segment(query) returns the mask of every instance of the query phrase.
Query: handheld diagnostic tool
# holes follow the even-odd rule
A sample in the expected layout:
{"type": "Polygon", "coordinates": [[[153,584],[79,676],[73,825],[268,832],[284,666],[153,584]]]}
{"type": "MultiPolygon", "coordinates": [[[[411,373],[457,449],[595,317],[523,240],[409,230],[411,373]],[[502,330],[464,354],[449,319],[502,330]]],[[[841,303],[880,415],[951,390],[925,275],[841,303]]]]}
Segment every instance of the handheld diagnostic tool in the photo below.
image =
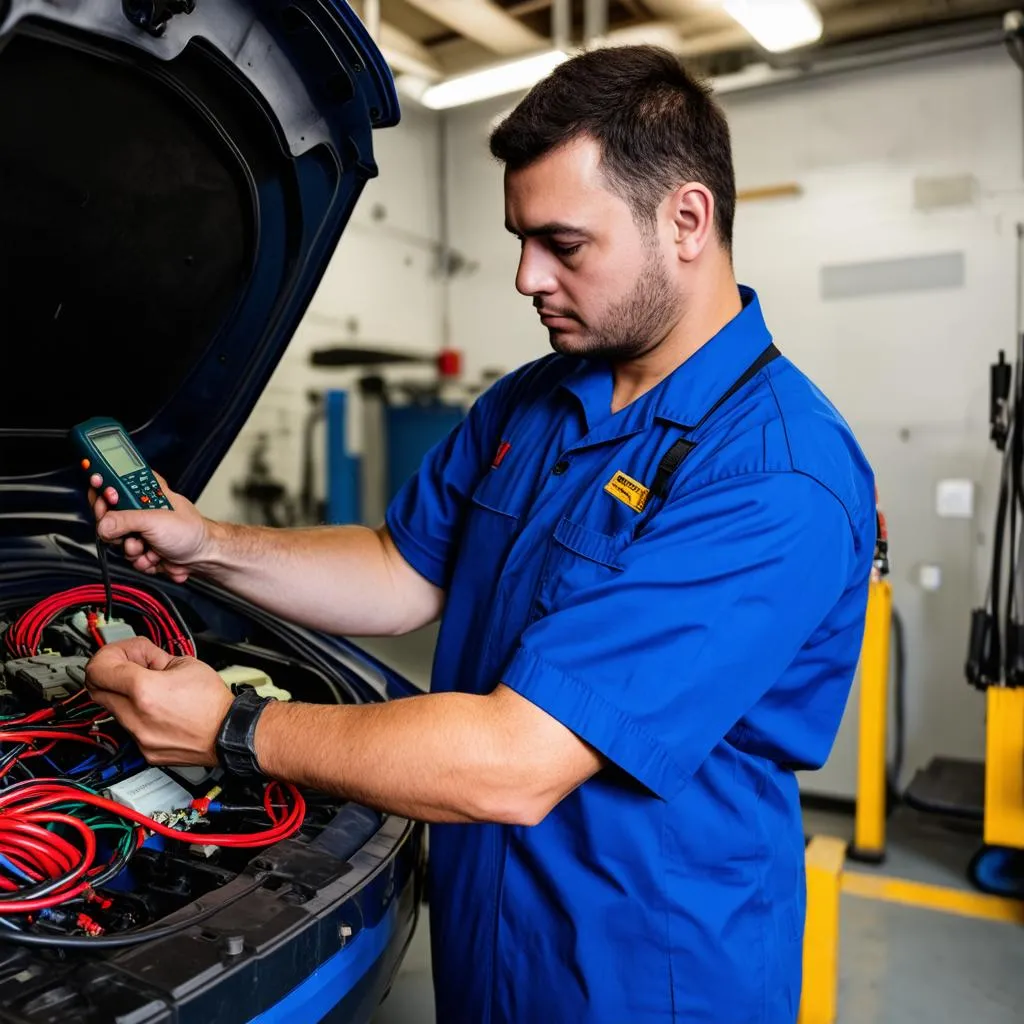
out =
{"type": "Polygon", "coordinates": [[[104,487],[111,486],[118,492],[118,508],[139,509],[172,508],[153,472],[132,443],[123,427],[117,421],[107,418],[93,418],[74,427],[71,432],[72,440],[82,457],[81,466],[85,471],[98,473],[103,477],[104,487]]]}

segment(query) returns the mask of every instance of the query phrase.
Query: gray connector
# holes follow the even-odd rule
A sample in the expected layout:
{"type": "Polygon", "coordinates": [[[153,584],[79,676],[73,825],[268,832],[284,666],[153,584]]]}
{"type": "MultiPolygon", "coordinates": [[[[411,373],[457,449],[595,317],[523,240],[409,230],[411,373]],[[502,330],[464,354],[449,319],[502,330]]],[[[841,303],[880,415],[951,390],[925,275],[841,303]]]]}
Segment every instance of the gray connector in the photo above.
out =
{"type": "Polygon", "coordinates": [[[27,687],[38,697],[47,702],[65,699],[83,685],[71,676],[72,671],[84,683],[84,672],[88,659],[83,657],[64,657],[48,654],[8,661],[4,665],[4,675],[9,685],[27,687]]]}
{"type": "Polygon", "coordinates": [[[137,635],[132,627],[120,620],[114,620],[107,624],[98,626],[97,630],[106,645],[114,642],[131,638],[137,635]]]}

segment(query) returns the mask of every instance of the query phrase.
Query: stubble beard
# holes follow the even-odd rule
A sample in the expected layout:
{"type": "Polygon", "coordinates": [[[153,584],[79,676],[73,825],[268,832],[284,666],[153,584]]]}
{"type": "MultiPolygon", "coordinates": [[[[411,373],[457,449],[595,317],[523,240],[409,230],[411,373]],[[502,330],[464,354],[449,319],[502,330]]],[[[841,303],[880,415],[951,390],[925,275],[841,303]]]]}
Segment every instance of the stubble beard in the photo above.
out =
{"type": "Polygon", "coordinates": [[[584,331],[578,334],[566,335],[556,330],[550,330],[550,342],[553,349],[561,354],[613,362],[629,362],[656,348],[680,319],[679,297],[673,290],[668,275],[655,254],[651,253],[632,291],[609,308],[598,325],[582,324],[584,331]]]}

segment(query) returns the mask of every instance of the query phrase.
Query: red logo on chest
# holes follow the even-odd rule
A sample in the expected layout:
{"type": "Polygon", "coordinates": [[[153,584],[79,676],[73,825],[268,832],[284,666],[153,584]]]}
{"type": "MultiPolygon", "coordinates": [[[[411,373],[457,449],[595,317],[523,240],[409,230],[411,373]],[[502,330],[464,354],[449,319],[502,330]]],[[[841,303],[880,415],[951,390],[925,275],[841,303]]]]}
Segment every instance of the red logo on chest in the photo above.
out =
{"type": "Polygon", "coordinates": [[[510,442],[506,441],[502,441],[498,448],[492,463],[492,469],[498,469],[511,448],[510,442]]]}

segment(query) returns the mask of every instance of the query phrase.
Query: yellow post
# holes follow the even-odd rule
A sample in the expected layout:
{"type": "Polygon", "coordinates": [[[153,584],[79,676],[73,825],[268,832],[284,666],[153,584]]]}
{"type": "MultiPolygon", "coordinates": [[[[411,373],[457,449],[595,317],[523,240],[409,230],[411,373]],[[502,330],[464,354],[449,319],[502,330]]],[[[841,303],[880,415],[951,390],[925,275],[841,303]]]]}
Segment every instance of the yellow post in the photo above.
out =
{"type": "Polygon", "coordinates": [[[1011,688],[992,686],[987,691],[984,840],[988,845],[1024,848],[1024,688],[1011,688]]]}
{"type": "Polygon", "coordinates": [[[806,849],[807,903],[803,951],[803,984],[798,1024],[834,1024],[837,1014],[839,967],[839,938],[841,883],[846,844],[841,839],[825,836],[814,836],[806,849]]]}
{"type": "Polygon", "coordinates": [[[855,831],[849,854],[853,859],[878,863],[884,860],[886,836],[886,769],[889,661],[892,606],[892,591],[890,581],[873,579],[870,585],[860,663],[860,699],[855,831]]]}

